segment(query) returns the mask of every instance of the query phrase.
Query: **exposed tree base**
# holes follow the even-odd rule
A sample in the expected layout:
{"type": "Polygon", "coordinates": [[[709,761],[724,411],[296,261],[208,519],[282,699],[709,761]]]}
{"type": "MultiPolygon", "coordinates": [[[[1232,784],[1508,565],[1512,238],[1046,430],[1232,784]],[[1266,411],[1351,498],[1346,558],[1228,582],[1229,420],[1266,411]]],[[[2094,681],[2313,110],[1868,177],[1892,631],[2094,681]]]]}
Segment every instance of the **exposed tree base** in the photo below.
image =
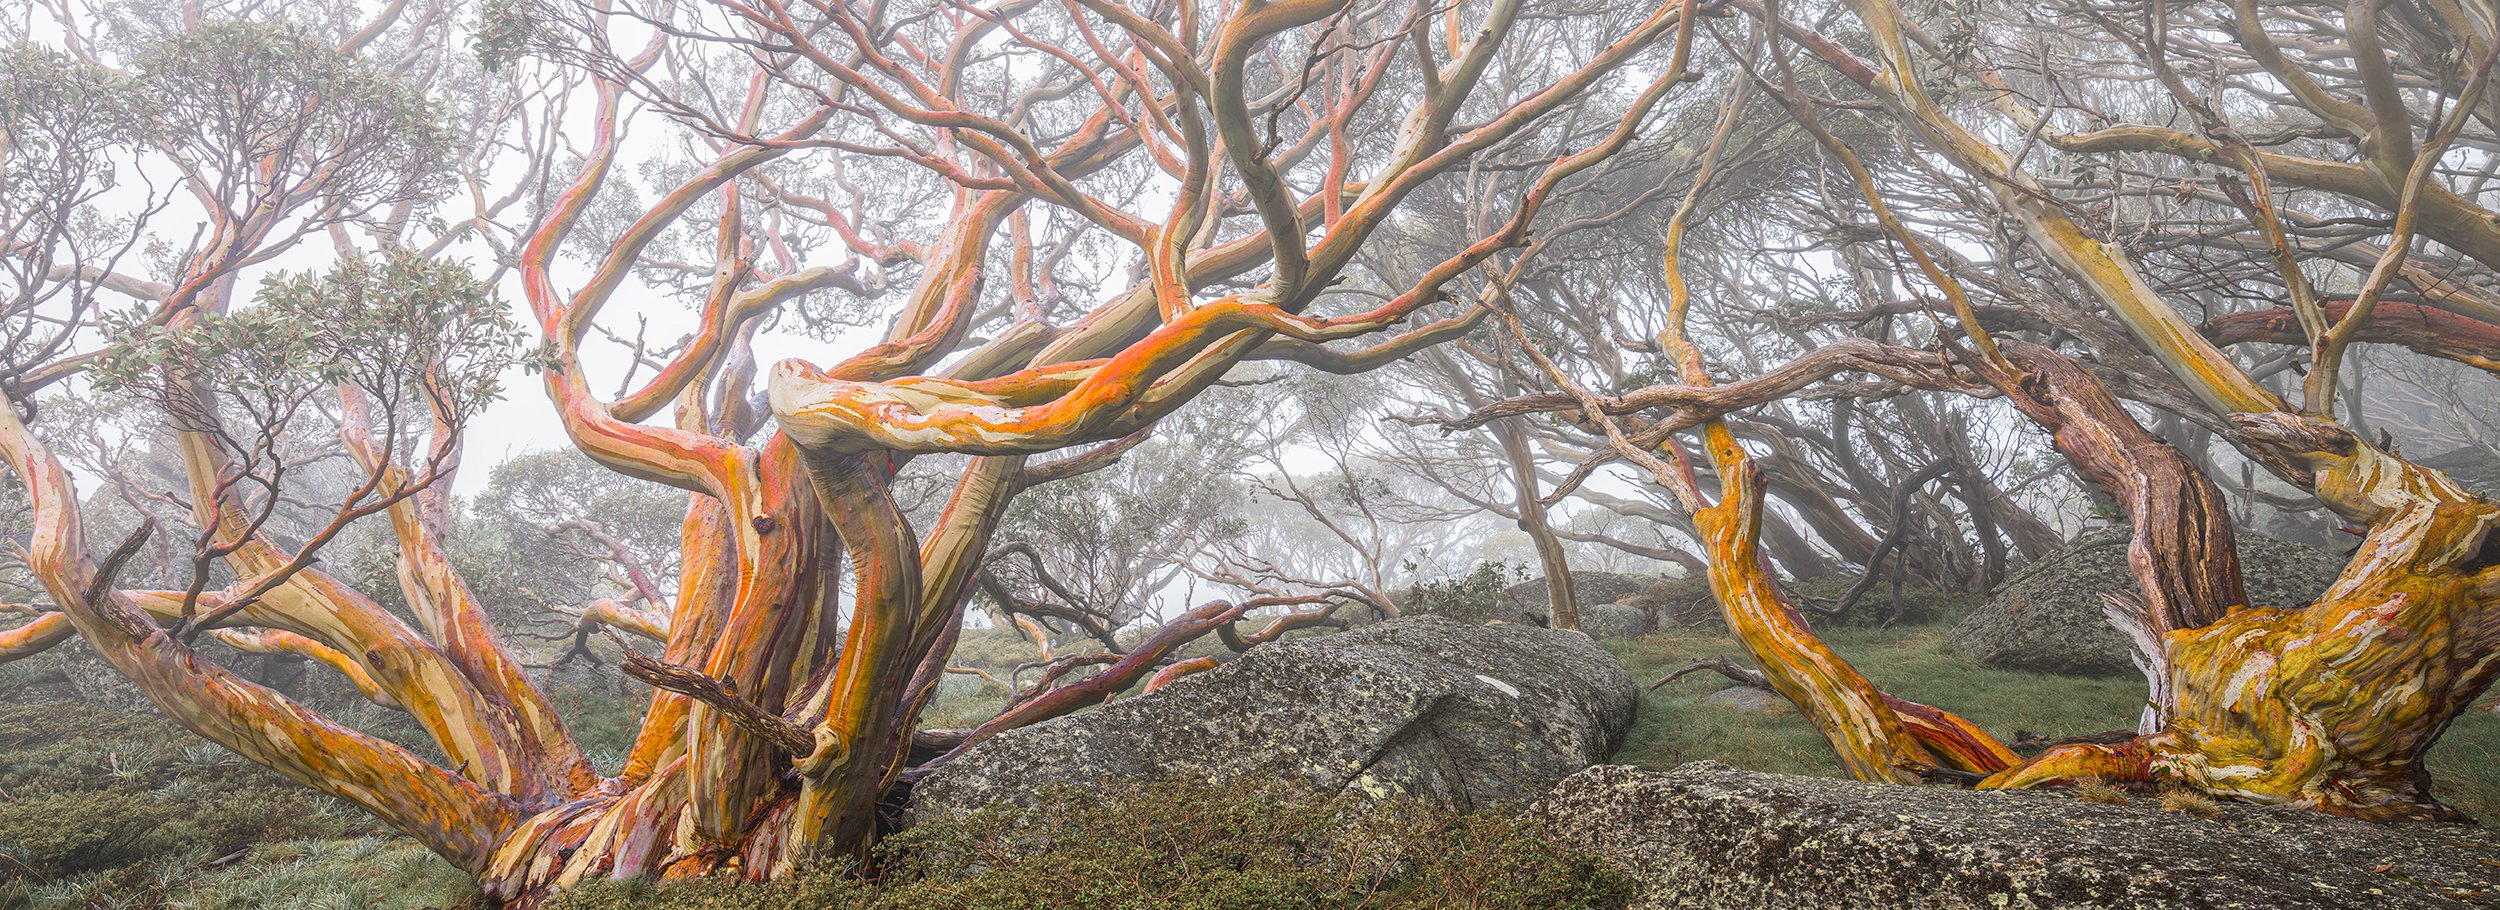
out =
{"type": "Polygon", "coordinates": [[[2303,453],[2316,466],[2320,494],[2347,516],[2370,519],[2370,532],[2337,583],[2304,609],[2241,608],[2209,626],[2169,633],[2162,642],[2175,711],[2160,731],[2118,744],[2061,746],[1985,781],[1984,788],[2021,788],[2095,780],[2174,783],[2212,794],[2375,820],[2459,820],[2465,817],[2432,797],[2423,758],[2452,720],[2487,690],[2500,663],[2500,505],[2464,492],[2444,477],[2369,448],[2339,429],[2271,414],[2245,423],[2259,439],[2320,442],[2324,454],[2303,453]]]}

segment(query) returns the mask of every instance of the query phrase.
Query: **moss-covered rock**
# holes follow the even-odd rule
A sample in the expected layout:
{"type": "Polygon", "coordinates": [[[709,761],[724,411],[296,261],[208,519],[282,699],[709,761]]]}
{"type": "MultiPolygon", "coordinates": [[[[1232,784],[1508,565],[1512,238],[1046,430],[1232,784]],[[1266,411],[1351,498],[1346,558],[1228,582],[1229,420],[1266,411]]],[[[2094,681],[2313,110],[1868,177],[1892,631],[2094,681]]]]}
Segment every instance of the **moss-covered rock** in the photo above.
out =
{"type": "Polygon", "coordinates": [[[1697,575],[1654,579],[1639,591],[1620,600],[1623,604],[1644,610],[1655,617],[1654,628],[1662,630],[1681,627],[1723,628],[1723,616],[1705,578],[1697,575]]]}
{"type": "Polygon", "coordinates": [[[1509,810],[1452,815],[1413,804],[1373,805],[1352,814],[1332,801],[1275,787],[1222,788],[1162,780],[1109,800],[1073,800],[1038,808],[995,810],[919,825],[881,844],[866,880],[829,869],[762,884],[723,878],[657,884],[593,885],[559,897],[547,910],[1261,910],[1439,910],[1614,910],[1630,893],[1629,879],[1592,855],[1546,842],[1537,827],[1509,810]]]}

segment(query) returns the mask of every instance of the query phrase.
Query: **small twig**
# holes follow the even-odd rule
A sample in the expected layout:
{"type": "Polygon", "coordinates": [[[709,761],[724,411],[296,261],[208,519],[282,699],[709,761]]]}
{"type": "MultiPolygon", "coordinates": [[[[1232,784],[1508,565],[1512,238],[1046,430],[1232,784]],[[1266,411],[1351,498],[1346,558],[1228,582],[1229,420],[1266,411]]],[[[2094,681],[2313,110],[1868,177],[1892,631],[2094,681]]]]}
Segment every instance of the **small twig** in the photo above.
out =
{"type": "Polygon", "coordinates": [[[1013,686],[1009,682],[982,668],[965,666],[950,666],[943,668],[946,673],[975,676],[998,686],[1012,690],[1013,686]]]}
{"type": "Polygon", "coordinates": [[[654,658],[626,646],[620,637],[609,632],[623,651],[622,669],[629,676],[657,688],[687,696],[718,710],[734,725],[793,755],[808,756],[817,748],[813,738],[806,729],[766,710],[740,695],[731,681],[715,678],[693,669],[654,658]]]}
{"type": "Polygon", "coordinates": [[[1774,692],[1767,678],[1762,672],[1738,663],[1730,658],[1722,656],[1696,658],[1685,666],[1653,683],[1648,689],[1654,691],[1686,675],[1703,670],[1710,670],[1742,685],[1774,692]]]}
{"type": "MultiPolygon", "coordinates": [[[[157,529],[155,519],[148,517],[108,554],[81,593],[82,602],[89,605],[99,605],[115,585],[115,580],[127,562],[138,553],[157,529]]],[[[132,614],[119,610],[103,610],[106,617],[133,637],[144,636],[150,629],[132,614]]]]}
{"type": "Polygon", "coordinates": [[[2033,731],[2017,730],[2008,747],[2020,752],[2036,752],[2059,746],[2080,744],[2109,745],[2126,742],[2140,735],[2134,730],[2111,730],[2056,739],[2048,739],[2033,731]]]}
{"type": "Polygon", "coordinates": [[[1930,782],[1941,781],[1950,782],[1966,788],[1973,787],[1992,775],[1953,768],[1920,763],[1909,765],[1909,770],[1930,782]]]}

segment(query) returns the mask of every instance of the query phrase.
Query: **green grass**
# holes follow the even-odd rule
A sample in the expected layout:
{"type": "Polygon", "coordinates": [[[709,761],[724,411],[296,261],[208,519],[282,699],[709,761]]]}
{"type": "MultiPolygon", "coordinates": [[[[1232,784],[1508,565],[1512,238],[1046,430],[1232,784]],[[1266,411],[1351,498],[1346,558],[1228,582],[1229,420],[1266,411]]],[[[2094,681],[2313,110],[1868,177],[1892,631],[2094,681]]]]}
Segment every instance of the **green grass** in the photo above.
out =
{"type": "MultiPolygon", "coordinates": [[[[922,729],[953,729],[973,727],[997,715],[1010,699],[1005,687],[979,677],[949,673],[940,686],[937,696],[923,712],[919,722],[922,729]]],[[[1027,674],[1028,683],[1033,674],[1027,674]]]]}
{"type": "Polygon", "coordinates": [[[2453,807],[2477,816],[2485,825],[2500,824],[2500,715],[2477,707],[2460,717],[2431,752],[2428,762],[2434,782],[2434,793],[2453,807]]]}
{"type": "Polygon", "coordinates": [[[250,907],[283,910],[406,910],[454,905],[476,891],[457,869],[357,809],[259,768],[147,711],[128,710],[75,699],[42,660],[0,665],[0,910],[242,910],[250,907]]]}
{"type": "Polygon", "coordinates": [[[650,701],[647,696],[621,695],[574,688],[559,688],[548,694],[565,726],[601,773],[614,774],[620,770],[639,730],[650,701]]]}
{"type": "MultiPolygon", "coordinates": [[[[2133,677],[2086,679],[1992,669],[1942,651],[1948,625],[1885,629],[1842,628],[1823,633],[1824,640],[1879,686],[1895,695],[1956,712],[2003,739],[2028,730],[2050,738],[2133,727],[2144,696],[2143,682],[2133,677]]],[[[1742,713],[1701,700],[1729,683],[1705,670],[1643,695],[1636,723],[1612,761],[1661,769],[1704,758],[1752,770],[1835,777],[1840,773],[1827,745],[1798,712],[1784,707],[1770,714],[1742,713]]],[[[2500,820],[2500,714],[2472,709],[2457,720],[2430,756],[2435,792],[2450,805],[2489,821],[2500,820]]],[[[1673,630],[1606,644],[1643,688],[1700,656],[1741,656],[1741,648],[1721,629],[1706,627],[1673,630]]]]}
{"type": "Polygon", "coordinates": [[[28,889],[29,906],[41,908],[145,908],[167,910],[412,910],[464,906],[477,892],[466,874],[407,838],[361,837],[355,838],[280,841],[256,847],[240,860],[204,869],[168,858],[145,866],[138,875],[70,879],[28,889]]]}

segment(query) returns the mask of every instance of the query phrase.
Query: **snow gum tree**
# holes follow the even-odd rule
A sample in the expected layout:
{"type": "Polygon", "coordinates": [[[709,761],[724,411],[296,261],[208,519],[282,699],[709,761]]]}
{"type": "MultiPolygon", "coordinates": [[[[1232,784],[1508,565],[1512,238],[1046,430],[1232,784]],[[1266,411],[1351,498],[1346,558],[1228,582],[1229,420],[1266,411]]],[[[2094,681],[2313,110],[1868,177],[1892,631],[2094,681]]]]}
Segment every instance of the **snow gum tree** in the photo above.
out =
{"type": "Polygon", "coordinates": [[[2372,819],[2451,817],[2432,792],[2422,757],[2500,669],[2500,505],[2406,459],[2395,438],[2357,433],[2356,345],[2369,343],[2488,370],[2492,321],[2488,197],[2493,27],[2488,7],[2453,3],[2235,4],[2032,11],[2007,5],[1918,15],[1888,0],[1827,5],[1741,4],[1757,43],[1724,42],[1741,74],[1724,83],[1721,120],[1658,243],[1664,286],[1655,342],[1675,381],[1636,388],[1597,389],[1514,333],[1553,388],[1479,407],[1456,427],[1539,410],[1570,415],[1673,495],[1707,544],[1710,582],[1729,623],[1771,684],[1812,718],[1853,776],[1901,782],[1947,779],[2000,789],[2101,781],[2170,785],[2372,819]],[[2138,736],[2112,744],[2068,744],[2025,758],[1961,717],[1889,696],[1822,643],[1767,568],[1762,470],[1733,432],[1729,414],[1818,389],[1834,397],[1952,392],[2004,399],[2125,516],[2136,592],[2110,592],[2108,618],[2133,638],[2150,688],[2138,736]],[[1832,250],[1851,268],[1865,323],[1916,312],[1937,327],[1919,346],[1844,336],[1733,382],[1714,375],[1697,313],[1725,322],[1734,286],[1688,282],[1687,237],[1709,218],[1713,182],[1755,150],[1756,112],[1811,146],[1821,193],[1788,210],[1798,237],[1832,250]],[[2339,580],[2310,604],[2251,604],[2243,593],[2228,499],[2206,468],[2145,426],[2137,404],[2190,424],[2332,514],[2360,538],[2339,580]],[[2223,347],[2263,342],[2296,350],[2252,363],[2223,347]]]}
{"type": "MultiPolygon", "coordinates": [[[[45,598],[0,644],[11,657],[80,636],[178,723],[254,761],[363,807],[477,876],[491,899],[522,906],[589,879],[787,873],[812,857],[859,852],[878,832],[878,807],[930,759],[913,742],[1006,509],[1021,489],[1082,470],[1251,361],[1290,361],[1358,373],[1477,326],[1482,304],[1463,275],[1520,257],[1543,205],[1584,187],[1685,79],[1698,3],[1628,5],[1559,18],[1513,0],[1442,5],[1412,2],[857,4],[768,2],[386,4],[374,9],[194,3],[165,18],[61,4],[42,47],[21,38],[5,59],[10,276],[0,449],[28,500],[27,569],[45,598]],[[528,366],[574,446],[609,471],[688,493],[672,592],[641,591],[619,622],[661,642],[630,669],[658,689],[621,768],[590,763],[451,558],[451,478],[479,410],[528,366]],[[187,526],[94,540],[44,402],[76,393],[156,408],[180,438],[187,526]],[[1476,231],[1416,255],[1386,295],[1332,295],[1350,264],[1421,186],[1486,166],[1508,200],[1476,231]],[[429,743],[392,743],[350,729],[201,655],[206,634],[312,656],[415,719],[429,743]],[[310,538],[268,533],[301,463],[280,440],[313,422],[333,427],[359,475],[310,538]],[[328,572],[316,555],[364,518],[387,522],[395,548],[396,607],[328,572]],[[168,590],[122,584],[119,571],[154,533],[187,539],[188,584],[168,590]],[[904,472],[945,477],[944,508],[918,522],[894,493],[904,472]],[[625,315],[691,326],[676,344],[650,343],[625,315]],[[337,266],[269,277],[285,257],[318,253],[337,266]],[[534,326],[517,332],[499,301],[518,297],[534,326]],[[758,368],[763,347],[802,355],[758,368]]],[[[1031,699],[947,746],[1099,702],[1157,668],[1178,645],[1295,598],[1264,598],[1189,609],[1096,676],[1031,699]]]]}

